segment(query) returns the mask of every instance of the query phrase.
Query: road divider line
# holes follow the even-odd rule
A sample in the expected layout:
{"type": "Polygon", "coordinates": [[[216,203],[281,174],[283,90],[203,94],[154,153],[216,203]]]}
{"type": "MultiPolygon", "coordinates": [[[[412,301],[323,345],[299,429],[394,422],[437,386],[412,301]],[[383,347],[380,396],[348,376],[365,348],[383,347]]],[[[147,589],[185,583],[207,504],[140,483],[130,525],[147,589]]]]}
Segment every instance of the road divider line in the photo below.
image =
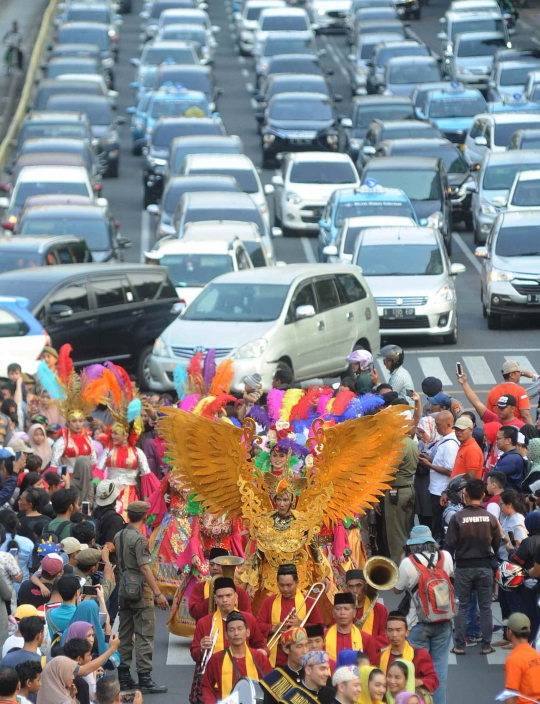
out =
{"type": "Polygon", "coordinates": [[[317,260],[313,251],[309,238],[301,237],[300,239],[302,247],[308,263],[317,263],[317,260]]]}
{"type": "Polygon", "coordinates": [[[241,72],[243,77],[245,79],[250,77],[250,73],[249,70],[244,68],[241,72]]]}
{"type": "Polygon", "coordinates": [[[325,36],[323,44],[324,44],[342,75],[348,80],[349,76],[348,73],[342,64],[342,61],[336,52],[333,45],[329,41],[325,36]]]}
{"type": "Polygon", "coordinates": [[[247,62],[246,61],[245,57],[238,55],[237,59],[238,59],[239,64],[243,65],[247,62]]]}
{"type": "Polygon", "coordinates": [[[190,654],[190,646],[192,639],[175,635],[169,632],[169,641],[167,655],[166,665],[184,665],[193,666],[193,660],[190,654]]]}
{"type": "Polygon", "coordinates": [[[445,369],[440,359],[432,356],[433,357],[419,357],[418,362],[425,377],[435,377],[441,380],[443,386],[447,386],[453,384],[446,373],[445,369]]]}
{"type": "Polygon", "coordinates": [[[252,94],[253,92],[253,85],[251,82],[247,82],[245,85],[246,89],[249,94],[252,94]]]}
{"type": "Polygon", "coordinates": [[[473,383],[477,385],[481,384],[494,385],[497,383],[495,378],[484,356],[468,356],[463,356],[463,360],[467,368],[469,376],[472,378],[473,383]]]}
{"type": "Polygon", "coordinates": [[[251,103],[251,107],[256,111],[259,107],[259,104],[253,97],[250,102],[251,103]]]}
{"type": "Polygon", "coordinates": [[[481,273],[482,269],[481,265],[476,258],[460,235],[456,233],[453,233],[453,239],[463,252],[467,258],[477,271],[481,273]]]}
{"type": "Polygon", "coordinates": [[[151,240],[150,235],[150,214],[145,210],[143,210],[141,216],[141,244],[140,259],[140,263],[144,263],[145,259],[144,252],[149,250],[151,248],[150,245],[151,240]]]}

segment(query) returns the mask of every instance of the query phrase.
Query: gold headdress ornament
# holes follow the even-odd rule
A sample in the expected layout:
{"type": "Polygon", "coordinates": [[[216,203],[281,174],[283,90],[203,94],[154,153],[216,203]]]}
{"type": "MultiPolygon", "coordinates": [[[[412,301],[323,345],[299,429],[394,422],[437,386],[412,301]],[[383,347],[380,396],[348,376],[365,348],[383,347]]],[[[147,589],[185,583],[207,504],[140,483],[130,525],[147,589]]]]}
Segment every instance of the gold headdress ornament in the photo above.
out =
{"type": "Polygon", "coordinates": [[[59,350],[56,374],[48,368],[44,360],[40,364],[37,372],[38,378],[43,388],[48,392],[61,415],[69,421],[74,420],[85,420],[94,408],[94,404],[84,397],[84,391],[87,379],[84,373],[80,374],[75,372],[71,356],[72,346],[66,343],[59,350]]]}

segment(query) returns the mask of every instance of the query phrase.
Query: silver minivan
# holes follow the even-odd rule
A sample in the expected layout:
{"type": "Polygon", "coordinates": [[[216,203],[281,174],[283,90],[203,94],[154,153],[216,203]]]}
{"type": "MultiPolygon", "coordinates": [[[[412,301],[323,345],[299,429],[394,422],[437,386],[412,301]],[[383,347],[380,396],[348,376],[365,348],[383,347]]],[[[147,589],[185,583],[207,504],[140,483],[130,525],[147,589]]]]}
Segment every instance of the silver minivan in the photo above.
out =
{"type": "Polygon", "coordinates": [[[234,360],[234,375],[231,392],[243,393],[245,375],[261,374],[263,388],[270,389],[274,372],[282,365],[290,366],[297,381],[335,375],[346,370],[348,363],[346,358],[355,349],[366,348],[375,355],[380,347],[379,326],[376,303],[359,267],[312,263],[253,269],[226,274],[213,280],[156,341],[150,360],[150,387],[155,390],[173,389],[173,372],[178,363],[187,364],[194,354],[214,347],[218,363],[226,357],[234,360]]]}

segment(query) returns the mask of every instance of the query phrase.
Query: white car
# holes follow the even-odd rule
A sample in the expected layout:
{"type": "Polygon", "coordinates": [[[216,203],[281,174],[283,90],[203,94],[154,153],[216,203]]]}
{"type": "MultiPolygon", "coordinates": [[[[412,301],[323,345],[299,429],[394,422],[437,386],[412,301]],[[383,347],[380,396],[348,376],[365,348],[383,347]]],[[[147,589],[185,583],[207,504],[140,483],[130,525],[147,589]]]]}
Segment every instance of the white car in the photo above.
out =
{"type": "Polygon", "coordinates": [[[346,218],[341,225],[337,233],[335,243],[324,247],[323,253],[329,263],[341,263],[346,264],[352,262],[356,244],[359,234],[364,230],[368,228],[372,229],[378,227],[416,227],[417,223],[412,218],[403,216],[387,216],[380,215],[376,216],[370,216],[346,218]]]}
{"type": "Polygon", "coordinates": [[[102,95],[107,98],[112,109],[117,109],[117,101],[119,94],[116,90],[109,90],[103,76],[96,74],[62,74],[56,78],[59,80],[76,81],[95,84],[99,85],[102,91],[102,95]]]}
{"type": "Polygon", "coordinates": [[[500,12],[499,6],[496,0],[453,0],[448,9],[449,12],[460,13],[464,13],[489,11],[500,12]]]}
{"type": "Polygon", "coordinates": [[[285,7],[287,8],[272,8],[264,9],[260,14],[254,42],[253,55],[258,57],[269,34],[275,32],[306,32],[311,31],[311,23],[307,12],[302,8],[285,7]]]}
{"type": "Polygon", "coordinates": [[[253,201],[261,210],[267,226],[270,227],[268,204],[265,196],[274,193],[274,187],[270,185],[263,186],[260,180],[258,172],[250,158],[243,154],[193,154],[185,157],[179,175],[208,174],[233,176],[237,181],[242,191],[249,194],[253,201]]]}
{"type": "Polygon", "coordinates": [[[187,363],[194,352],[215,348],[218,362],[227,357],[234,361],[234,376],[230,390],[241,394],[245,375],[257,373],[261,375],[263,388],[271,388],[274,371],[285,365],[291,369],[297,381],[330,376],[345,371],[348,365],[346,358],[353,350],[361,347],[377,354],[380,343],[377,309],[373,297],[359,267],[309,263],[253,269],[226,274],[211,282],[171,325],[157,338],[149,363],[149,385],[154,390],[172,389],[172,373],[179,362],[187,363]]]}
{"type": "Polygon", "coordinates": [[[0,296],[0,337],[2,341],[0,348],[0,377],[6,378],[8,365],[15,361],[21,365],[23,373],[35,374],[40,362],[39,358],[45,346],[51,344],[50,338],[39,322],[28,309],[29,302],[28,298],[5,296],[0,296]]]}
{"type": "Polygon", "coordinates": [[[200,293],[209,282],[225,273],[247,269],[252,269],[253,265],[245,246],[238,237],[227,240],[222,239],[202,240],[197,239],[193,241],[167,239],[159,242],[157,248],[151,252],[145,252],[146,262],[155,262],[162,266],[167,267],[169,277],[176,289],[181,303],[188,306],[200,293]]]}
{"type": "Polygon", "coordinates": [[[515,177],[507,201],[504,197],[500,199],[500,206],[505,208],[508,211],[540,211],[540,170],[532,170],[530,171],[518,172],[515,177]]]}
{"type": "Polygon", "coordinates": [[[262,11],[266,9],[287,7],[284,0],[247,0],[241,12],[236,12],[234,16],[236,27],[236,31],[241,55],[251,55],[253,51],[255,40],[255,34],[259,26],[259,18],[262,11]]]}
{"type": "Polygon", "coordinates": [[[451,264],[441,235],[437,230],[421,227],[370,228],[364,230],[359,234],[352,262],[360,267],[372,291],[377,305],[380,328],[384,335],[399,336],[441,336],[443,344],[456,344],[458,335],[457,304],[454,276],[466,272],[463,264],[451,264]]]}
{"type": "Polygon", "coordinates": [[[188,223],[185,227],[183,241],[193,242],[200,241],[220,240],[229,242],[236,238],[241,240],[249,255],[254,267],[273,266],[274,262],[271,255],[268,251],[257,225],[251,222],[219,220],[212,220],[188,223]]]}
{"type": "Polygon", "coordinates": [[[314,28],[319,29],[337,29],[344,30],[349,27],[349,13],[351,5],[351,0],[312,0],[311,5],[311,10],[314,28]]]}
{"type": "Polygon", "coordinates": [[[519,130],[540,128],[540,114],[521,111],[513,111],[493,114],[483,114],[477,115],[466,136],[464,146],[464,156],[470,167],[481,163],[486,152],[501,152],[506,151],[508,143],[514,132],[519,130]]]}
{"type": "Polygon", "coordinates": [[[295,234],[318,231],[319,227],[318,222],[331,195],[337,188],[350,187],[354,188],[360,185],[359,175],[351,159],[347,154],[318,152],[287,153],[282,161],[280,173],[272,178],[275,189],[275,207],[276,225],[295,234]]]}

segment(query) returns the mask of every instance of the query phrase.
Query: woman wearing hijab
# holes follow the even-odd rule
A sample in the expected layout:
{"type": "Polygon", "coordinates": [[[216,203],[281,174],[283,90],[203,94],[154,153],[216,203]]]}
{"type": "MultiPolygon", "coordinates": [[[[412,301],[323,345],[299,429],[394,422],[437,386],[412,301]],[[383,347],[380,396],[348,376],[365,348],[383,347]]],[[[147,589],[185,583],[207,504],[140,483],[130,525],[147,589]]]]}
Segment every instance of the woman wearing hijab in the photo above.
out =
{"type": "Polygon", "coordinates": [[[364,666],[359,669],[362,690],[359,698],[357,704],[382,704],[386,691],[386,677],[381,669],[371,666],[364,666]]]}
{"type": "Polygon", "coordinates": [[[76,700],[72,686],[74,681],[76,668],[78,667],[76,662],[64,656],[59,656],[52,659],[45,667],[42,673],[41,682],[41,686],[37,696],[37,704],[76,704],[76,700]]]}
{"type": "MultiPolygon", "coordinates": [[[[415,492],[415,512],[418,516],[421,525],[426,525],[431,528],[432,520],[432,514],[431,499],[429,491],[430,469],[419,462],[414,480],[415,492]]],[[[421,418],[418,424],[416,433],[419,441],[419,451],[426,454],[431,460],[435,452],[435,446],[440,437],[437,431],[434,416],[429,415],[421,418]]]]}
{"type": "MultiPolygon", "coordinates": [[[[522,541],[517,549],[510,549],[508,557],[510,561],[521,565],[525,571],[529,571],[534,567],[536,554],[540,548],[540,512],[534,511],[529,513],[525,517],[525,527],[528,532],[528,536],[522,541]]],[[[531,633],[533,637],[537,632],[540,622],[536,605],[538,596],[536,592],[537,579],[526,579],[524,585],[518,588],[521,596],[521,611],[527,615],[531,622],[531,633]]]]}
{"type": "Polygon", "coordinates": [[[80,456],[75,461],[73,474],[71,476],[71,481],[70,486],[78,491],[81,502],[88,501],[90,505],[90,512],[93,508],[94,502],[94,487],[92,483],[92,464],[89,456],[80,456]]]}
{"type": "Polygon", "coordinates": [[[52,449],[48,441],[45,427],[38,423],[34,423],[27,431],[28,441],[33,450],[33,454],[38,455],[42,460],[42,469],[46,469],[50,464],[52,453],[52,449]]]}
{"type": "MultiPolygon", "coordinates": [[[[63,642],[65,644],[74,638],[86,640],[91,645],[93,654],[95,643],[95,631],[94,627],[91,623],[84,621],[79,621],[71,624],[66,632],[63,642]]],[[[80,678],[78,676],[75,681],[79,691],[78,697],[80,704],[82,704],[82,697],[81,692],[83,688],[86,690],[86,701],[93,700],[95,696],[96,684],[96,680],[95,673],[91,673],[80,678]],[[85,684],[78,680],[84,680],[85,684]]]]}
{"type": "Polygon", "coordinates": [[[386,677],[387,681],[387,685],[386,700],[387,704],[396,704],[396,698],[400,693],[405,692],[415,693],[416,689],[415,684],[415,668],[412,662],[398,658],[392,662],[388,668],[386,677]]]}
{"type": "Polygon", "coordinates": [[[69,638],[78,637],[87,637],[87,633],[90,627],[93,627],[95,640],[94,643],[94,650],[97,654],[102,655],[107,651],[108,647],[105,638],[104,632],[99,620],[99,605],[93,600],[86,600],[81,602],[75,611],[68,627],[64,633],[61,640],[61,646],[65,643],[69,633],[69,638]],[[82,636],[75,636],[70,632],[71,628],[76,626],[75,632],[80,632],[78,622],[83,622],[87,627],[86,633],[82,636]]]}
{"type": "Polygon", "coordinates": [[[424,704],[424,700],[420,698],[420,696],[415,693],[409,692],[403,692],[396,697],[396,704],[424,704]]]}

